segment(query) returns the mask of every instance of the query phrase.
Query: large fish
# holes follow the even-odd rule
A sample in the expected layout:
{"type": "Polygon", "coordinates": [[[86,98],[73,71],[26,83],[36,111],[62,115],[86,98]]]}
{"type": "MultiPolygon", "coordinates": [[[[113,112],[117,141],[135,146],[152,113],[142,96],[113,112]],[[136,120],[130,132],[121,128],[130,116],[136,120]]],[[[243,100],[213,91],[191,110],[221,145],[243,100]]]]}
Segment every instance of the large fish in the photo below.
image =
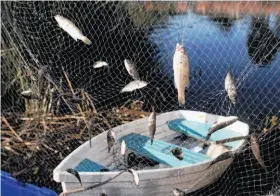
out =
{"type": "Polygon", "coordinates": [[[140,80],[139,74],[138,74],[135,63],[132,61],[128,59],[125,59],[124,61],[125,67],[127,70],[130,76],[133,76],[131,77],[135,80],[140,80]]]}
{"type": "Polygon", "coordinates": [[[210,128],[205,140],[207,141],[211,136],[213,133],[232,124],[238,120],[238,117],[233,117],[233,118],[228,120],[224,120],[220,122],[217,122],[210,128]]]}
{"type": "Polygon", "coordinates": [[[156,130],[156,115],[154,106],[152,106],[152,112],[149,117],[148,120],[148,128],[151,140],[151,146],[153,143],[154,137],[156,130]]]}
{"type": "Polygon", "coordinates": [[[54,17],[58,24],[60,28],[61,28],[69,34],[75,41],[80,40],[84,42],[84,43],[88,45],[92,44],[92,43],[86,36],[85,37],[81,31],[73,22],[66,18],[60,15],[59,15],[54,16],[54,17]]]}
{"type": "Polygon", "coordinates": [[[258,162],[266,171],[267,173],[267,170],[263,160],[261,157],[260,149],[259,148],[259,144],[256,136],[253,132],[253,134],[251,134],[251,140],[250,138],[251,145],[251,149],[253,154],[258,162]]]}
{"type": "Polygon", "coordinates": [[[173,62],[174,80],[175,86],[177,90],[178,94],[178,99],[179,105],[184,105],[185,103],[185,88],[188,88],[189,86],[189,77],[190,73],[189,68],[189,62],[187,54],[185,49],[184,46],[177,43],[176,45],[176,49],[174,55],[173,62]]]}
{"type": "Polygon", "coordinates": [[[107,139],[108,149],[108,153],[109,153],[114,144],[116,139],[115,132],[111,129],[109,129],[107,133],[107,139]]]}
{"type": "Polygon", "coordinates": [[[230,69],[227,73],[225,80],[225,89],[231,102],[235,105],[237,100],[237,94],[236,85],[233,77],[231,73],[231,71],[230,69]]]}

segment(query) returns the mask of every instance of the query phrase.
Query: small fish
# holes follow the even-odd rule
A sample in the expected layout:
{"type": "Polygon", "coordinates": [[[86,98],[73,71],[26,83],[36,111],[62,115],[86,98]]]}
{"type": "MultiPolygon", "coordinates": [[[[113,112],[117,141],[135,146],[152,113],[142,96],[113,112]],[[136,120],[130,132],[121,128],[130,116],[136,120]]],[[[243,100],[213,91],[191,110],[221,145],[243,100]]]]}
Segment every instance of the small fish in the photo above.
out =
{"type": "Polygon", "coordinates": [[[29,100],[35,99],[36,100],[41,100],[41,98],[30,90],[25,90],[27,91],[23,91],[21,94],[22,97],[29,100]]]}
{"type": "Polygon", "coordinates": [[[182,190],[177,188],[173,188],[173,192],[175,196],[183,196],[184,195],[184,191],[182,191],[182,190]]]}
{"type": "Polygon", "coordinates": [[[228,120],[222,120],[224,121],[214,123],[212,127],[210,128],[205,140],[208,141],[212,134],[217,131],[228,126],[232,124],[238,120],[238,117],[233,117],[232,119],[228,120]]]}
{"type": "Polygon", "coordinates": [[[125,58],[124,63],[126,68],[130,76],[133,76],[131,77],[135,80],[140,80],[139,74],[138,73],[134,62],[130,60],[126,59],[125,58]]]}
{"type": "Polygon", "coordinates": [[[126,144],[124,140],[123,140],[121,144],[121,155],[124,156],[125,156],[126,150],[126,144]]]}
{"type": "Polygon", "coordinates": [[[223,153],[214,159],[206,169],[210,168],[211,166],[219,162],[226,160],[230,158],[234,158],[235,155],[233,151],[227,151],[223,153]]]}
{"type": "Polygon", "coordinates": [[[134,80],[136,81],[133,81],[126,85],[121,91],[121,93],[125,92],[129,92],[133,91],[137,89],[143,88],[143,87],[147,86],[148,83],[144,81],[138,80],[134,80]]]}
{"type": "Polygon", "coordinates": [[[253,134],[251,134],[251,149],[253,154],[258,162],[266,171],[267,173],[267,170],[263,160],[261,157],[260,149],[259,148],[259,144],[256,136],[253,132],[253,134]]]}
{"type": "Polygon", "coordinates": [[[174,80],[175,86],[177,90],[178,94],[178,99],[179,105],[184,105],[185,103],[185,88],[189,88],[189,76],[190,78],[189,62],[188,57],[186,51],[184,47],[184,45],[180,45],[178,42],[176,45],[176,49],[174,54],[173,61],[174,80]]]}
{"type": "Polygon", "coordinates": [[[99,193],[99,196],[108,196],[104,193],[99,193]]]}
{"type": "Polygon", "coordinates": [[[111,129],[109,129],[107,133],[107,139],[108,149],[108,153],[109,153],[114,144],[116,140],[115,132],[111,129]]]}
{"type": "Polygon", "coordinates": [[[43,66],[38,72],[38,84],[39,94],[40,94],[42,95],[44,87],[45,80],[44,76],[45,78],[45,73],[47,69],[47,66],[43,66]]]}
{"type": "Polygon", "coordinates": [[[98,61],[94,63],[93,66],[95,68],[99,68],[104,66],[108,66],[108,64],[104,61],[98,61]]]}
{"type": "Polygon", "coordinates": [[[134,182],[138,187],[139,184],[139,176],[137,172],[133,169],[128,169],[128,173],[129,172],[132,174],[134,182]]]}
{"type": "Polygon", "coordinates": [[[154,137],[156,130],[156,115],[154,106],[152,106],[152,112],[149,117],[148,120],[148,128],[151,140],[151,146],[153,143],[154,137]]]}
{"type": "Polygon", "coordinates": [[[237,93],[236,86],[235,82],[231,73],[231,71],[230,69],[227,73],[225,80],[225,89],[231,102],[235,105],[237,100],[237,93]]]}
{"type": "Polygon", "coordinates": [[[93,118],[94,117],[90,118],[88,125],[89,137],[90,147],[90,149],[92,145],[91,144],[91,137],[92,131],[93,133],[95,119],[93,118]]]}
{"type": "Polygon", "coordinates": [[[88,45],[92,44],[92,43],[86,36],[85,37],[81,31],[73,22],[66,18],[60,15],[59,15],[54,16],[54,17],[58,24],[60,28],[61,28],[69,34],[75,41],[80,40],[84,42],[84,43],[88,45]]]}
{"type": "Polygon", "coordinates": [[[80,176],[78,172],[74,169],[69,168],[65,170],[67,171],[67,172],[75,176],[79,181],[82,187],[82,184],[80,176]]]}
{"type": "Polygon", "coordinates": [[[178,147],[176,147],[170,151],[172,152],[172,153],[177,159],[182,160],[183,160],[184,156],[183,153],[182,148],[178,147]]]}

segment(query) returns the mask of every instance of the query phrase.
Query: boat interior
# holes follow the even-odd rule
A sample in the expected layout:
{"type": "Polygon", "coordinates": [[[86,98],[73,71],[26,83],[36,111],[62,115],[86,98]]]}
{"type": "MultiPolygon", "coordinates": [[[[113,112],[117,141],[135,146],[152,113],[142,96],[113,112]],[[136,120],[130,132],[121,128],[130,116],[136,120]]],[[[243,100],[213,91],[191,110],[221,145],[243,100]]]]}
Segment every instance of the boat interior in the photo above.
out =
{"type": "MultiPolygon", "coordinates": [[[[202,141],[206,136],[212,124],[187,120],[182,118],[168,121],[166,127],[173,132],[166,137],[159,139],[155,138],[151,146],[151,140],[149,136],[136,133],[130,133],[118,139],[115,146],[112,148],[113,152],[113,161],[111,165],[107,167],[88,159],[85,159],[78,164],[75,169],[79,172],[98,172],[115,171],[123,169],[127,167],[133,168],[137,170],[144,170],[151,169],[172,167],[189,166],[211,160],[211,159],[215,158],[207,153],[209,151],[210,145],[206,146],[206,148],[201,148],[202,141]],[[170,151],[176,147],[181,147],[184,157],[181,161],[173,155],[170,151]],[[120,144],[123,140],[125,141],[127,150],[126,156],[124,158],[120,153],[120,144]]],[[[227,127],[225,127],[212,134],[209,140],[210,141],[218,140],[235,137],[242,136],[242,134],[227,127]]],[[[241,140],[228,142],[223,145],[229,150],[230,150],[240,145],[241,140]]]]}

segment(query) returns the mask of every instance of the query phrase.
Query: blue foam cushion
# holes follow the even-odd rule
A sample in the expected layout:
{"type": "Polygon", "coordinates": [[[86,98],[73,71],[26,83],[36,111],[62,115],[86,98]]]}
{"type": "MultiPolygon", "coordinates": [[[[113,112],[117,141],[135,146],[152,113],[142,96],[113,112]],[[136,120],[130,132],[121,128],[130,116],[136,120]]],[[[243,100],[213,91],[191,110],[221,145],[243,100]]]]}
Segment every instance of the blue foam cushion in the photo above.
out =
{"type": "MultiPolygon", "coordinates": [[[[186,120],[187,119],[175,119],[177,120],[172,120],[168,122],[168,125],[169,129],[179,132],[183,133],[192,137],[201,139],[205,139],[205,138],[209,131],[209,129],[212,125],[208,123],[204,123],[186,120]]],[[[218,140],[235,137],[242,136],[241,133],[236,132],[226,127],[217,131],[212,134],[209,140],[212,141],[218,140]]],[[[226,143],[225,144],[229,146],[234,147],[240,144],[240,139],[239,141],[235,141],[226,143]]]]}
{"type": "Polygon", "coordinates": [[[88,159],[85,159],[79,163],[76,167],[75,169],[79,172],[99,172],[101,168],[102,169],[105,169],[105,167],[99,164],[88,159]]]}

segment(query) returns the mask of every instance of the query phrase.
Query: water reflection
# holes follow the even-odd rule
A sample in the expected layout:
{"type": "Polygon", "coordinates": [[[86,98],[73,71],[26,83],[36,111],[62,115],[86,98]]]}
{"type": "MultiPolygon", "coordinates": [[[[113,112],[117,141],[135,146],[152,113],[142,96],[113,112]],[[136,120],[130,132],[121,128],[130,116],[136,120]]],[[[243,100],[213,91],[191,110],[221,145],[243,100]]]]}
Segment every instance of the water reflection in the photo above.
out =
{"type": "Polygon", "coordinates": [[[248,54],[251,58],[255,64],[261,64],[262,66],[267,64],[271,62],[274,58],[280,45],[280,39],[270,30],[269,25],[269,18],[267,17],[257,17],[253,16],[250,29],[251,29],[251,33],[249,34],[247,44],[248,50],[248,54]]]}
{"type": "MultiPolygon", "coordinates": [[[[253,124],[259,124],[259,122],[254,121],[267,112],[278,113],[277,108],[280,108],[280,101],[276,98],[280,96],[279,88],[280,84],[279,77],[279,63],[280,57],[275,49],[279,44],[279,38],[270,30],[268,22],[275,19],[275,14],[265,14],[269,17],[263,17],[251,10],[252,14],[244,14],[244,10],[248,9],[248,6],[238,11],[238,9],[231,11],[228,7],[219,5],[222,9],[217,9],[217,13],[212,10],[204,11],[204,15],[198,10],[198,2],[192,10],[188,10],[185,14],[173,15],[168,17],[165,23],[167,27],[155,29],[149,37],[159,48],[158,60],[163,63],[162,71],[173,80],[172,62],[175,46],[177,42],[183,43],[187,49],[191,68],[191,86],[187,94],[187,100],[186,109],[190,109],[201,110],[212,113],[217,113],[225,115],[232,114],[240,116],[245,122],[249,122],[253,124]],[[224,90],[224,78],[229,67],[231,67],[238,82],[239,98],[239,102],[235,108],[231,108],[226,98],[224,90]],[[259,65],[269,65],[269,69],[259,69],[259,65]],[[202,69],[202,77],[195,77],[197,72],[202,69]],[[249,104],[253,101],[254,105],[249,104]]],[[[215,8],[214,4],[207,4],[215,8]]],[[[270,10],[264,6],[264,10],[270,10]]]]}

